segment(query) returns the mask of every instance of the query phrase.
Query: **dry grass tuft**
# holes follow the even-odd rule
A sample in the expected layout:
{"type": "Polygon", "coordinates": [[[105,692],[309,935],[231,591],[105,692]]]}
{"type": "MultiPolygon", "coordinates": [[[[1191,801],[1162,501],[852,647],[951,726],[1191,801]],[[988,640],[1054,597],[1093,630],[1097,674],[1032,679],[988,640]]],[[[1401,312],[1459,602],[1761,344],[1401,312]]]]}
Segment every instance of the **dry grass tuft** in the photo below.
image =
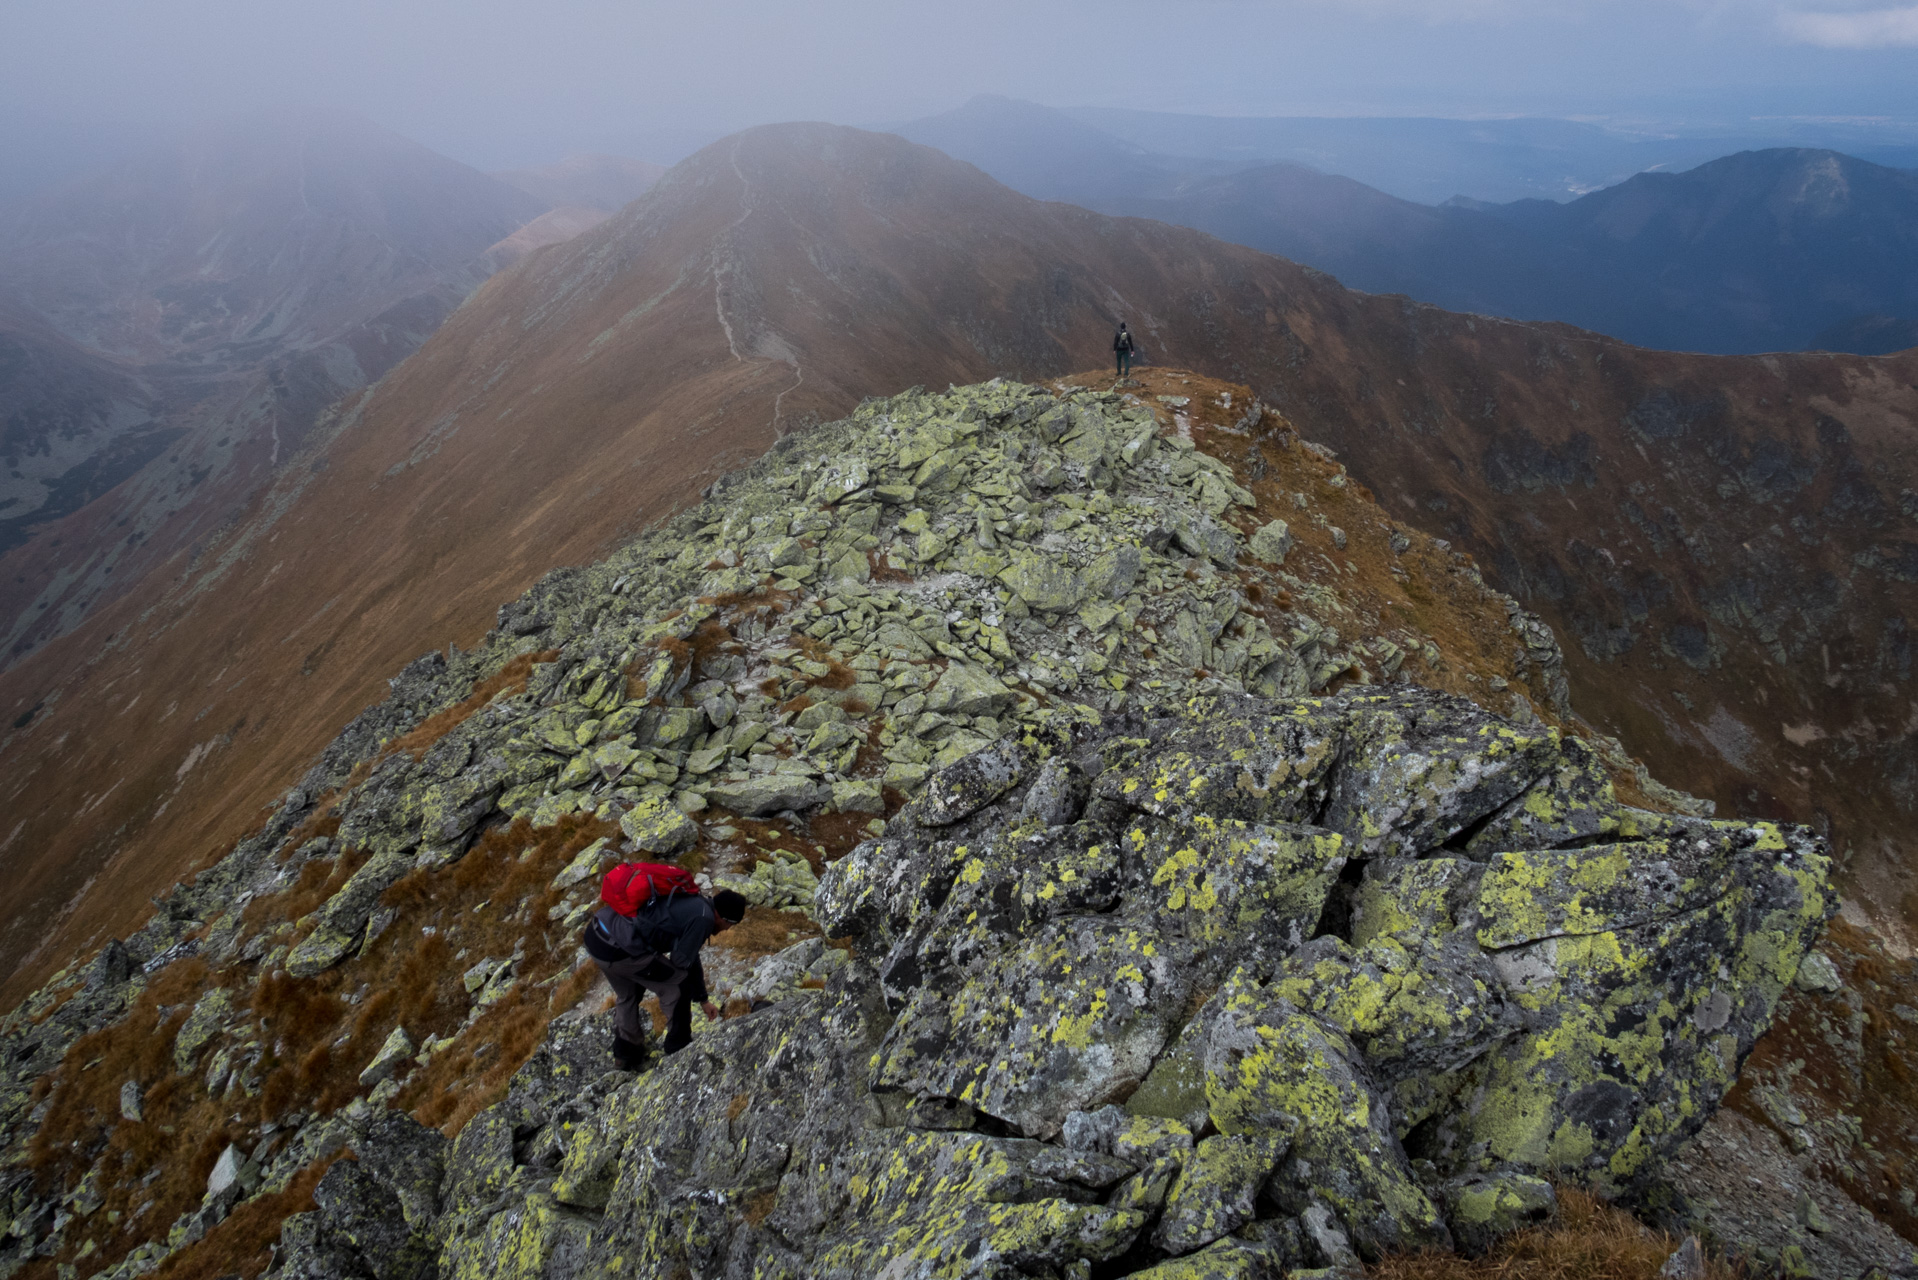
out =
{"type": "Polygon", "coordinates": [[[409,923],[412,935],[446,950],[444,959],[425,961],[406,951],[416,990],[409,1010],[404,986],[395,1008],[415,1015],[404,1023],[418,1044],[429,1034],[449,1034],[457,1022],[441,1026],[439,1010],[444,1007],[463,1018],[468,1004],[461,979],[464,966],[483,956],[500,957],[522,952],[516,985],[465,1032],[458,1043],[415,1072],[395,1104],[451,1134],[502,1093],[511,1076],[537,1046],[551,1017],[572,1007],[591,987],[597,972],[591,965],[576,966],[575,935],[545,917],[559,895],[550,888],[552,877],[593,840],[620,835],[617,826],[575,813],[551,828],[534,829],[523,820],[490,831],[453,867],[411,873],[389,889],[384,900],[402,913],[393,929],[409,923]],[[551,989],[538,985],[558,978],[551,989]]]}
{"type": "Polygon", "coordinates": [[[553,661],[560,655],[558,650],[551,649],[538,652],[522,654],[510,660],[497,672],[475,685],[469,697],[460,703],[430,716],[413,729],[387,743],[382,754],[389,755],[403,750],[411,753],[417,761],[441,738],[504,691],[511,689],[516,693],[524,690],[534,665],[553,661]]]}
{"type": "Polygon", "coordinates": [[[696,669],[717,653],[737,650],[736,639],[730,628],[715,616],[700,624],[690,639],[691,657],[696,669]],[[728,646],[733,646],[735,650],[729,650],[728,646]]]}
{"type": "Polygon", "coordinates": [[[1909,1238],[1918,1235],[1918,1214],[1904,1198],[1905,1189],[1918,1184],[1918,1145],[1900,1138],[1918,1129],[1918,1084],[1913,1078],[1910,1026],[1900,1012],[1918,1006],[1918,963],[1892,958],[1877,937],[1840,916],[1830,921],[1821,949],[1838,967],[1846,989],[1833,995],[1792,988],[1781,1003],[1772,1029],[1759,1040],[1724,1105],[1778,1132],[1788,1143],[1798,1135],[1781,1130],[1764,1101],[1766,1090],[1783,1086],[1807,1113],[1814,1132],[1828,1126],[1861,1124],[1864,1135],[1892,1135],[1845,1149],[1837,1144],[1822,1146],[1821,1172],[1893,1230],[1909,1238]],[[1855,1008],[1863,1017],[1854,1049],[1828,1041],[1831,1024],[1851,1017],[1855,1008]]]}
{"type": "Polygon", "coordinates": [[[550,1013],[557,1015],[575,1007],[591,993],[599,983],[601,975],[595,964],[589,960],[583,960],[577,965],[572,973],[555,988],[548,1002],[550,1013]]]}
{"type": "Polygon", "coordinates": [[[792,644],[801,650],[808,659],[829,667],[828,675],[811,679],[810,683],[817,687],[834,691],[842,691],[852,688],[857,682],[857,672],[841,660],[829,645],[810,636],[794,635],[792,644]]]}
{"type": "MultiPolygon", "coordinates": [[[[558,897],[549,882],[582,847],[618,829],[582,813],[540,830],[521,821],[489,832],[452,866],[416,871],[389,889],[384,901],[398,910],[388,929],[358,955],[310,979],[238,964],[214,972],[199,958],[179,961],[154,976],[124,1021],[78,1040],[49,1079],[47,1119],[28,1154],[43,1191],[69,1189],[94,1168],[106,1198],[85,1268],[105,1269],[199,1202],[207,1174],[228,1142],[251,1147],[258,1122],[294,1111],[328,1113],[365,1092],[357,1077],[397,1025],[419,1042],[459,1031],[472,1004],[461,976],[480,957],[521,956],[514,987],[469,1027],[458,1043],[412,1074],[399,1102],[450,1133],[497,1097],[543,1036],[551,1017],[576,1003],[598,973],[575,968],[575,938],[545,916],[558,897]],[[173,1041],[195,1001],[219,985],[236,988],[235,1011],[227,1030],[186,1073],[174,1072],[173,1041]],[[259,1044],[258,1091],[208,1095],[206,1073],[213,1053],[245,1039],[259,1044]],[[119,1114],[119,1088],[129,1078],[144,1085],[144,1121],[128,1123],[119,1114]]],[[[274,1200],[241,1217],[215,1255],[196,1247],[191,1258],[219,1258],[212,1272],[183,1260],[175,1274],[258,1274],[261,1242],[293,1208],[274,1200]]],[[[312,863],[286,892],[256,901],[258,920],[284,922],[323,903],[365,858],[349,854],[312,863]]],[[[75,1260],[65,1252],[46,1264],[50,1268],[75,1260]]]]}
{"type": "MultiPolygon", "coordinates": [[[[244,1138],[247,1126],[217,1099],[208,1097],[200,1075],[204,1060],[184,1075],[174,1071],[173,1042],[193,1003],[219,981],[196,957],[173,964],[156,976],[123,1021],[81,1038],[71,1048],[54,1075],[47,1118],[29,1147],[28,1160],[43,1193],[70,1187],[90,1168],[99,1167],[103,1205],[93,1218],[96,1267],[105,1267],[199,1202],[209,1172],[227,1143],[244,1138]],[[129,1079],[143,1086],[144,1122],[136,1124],[120,1118],[119,1089],[129,1079]]],[[[69,1233],[67,1248],[46,1264],[50,1276],[55,1265],[71,1261],[84,1233],[69,1233]]]]}
{"type": "MultiPolygon", "coordinates": [[[[823,870],[824,864],[836,861],[870,836],[867,826],[873,820],[884,815],[851,812],[820,814],[811,820],[810,825],[813,840],[802,849],[813,864],[815,871],[823,870]],[[824,853],[819,852],[819,845],[824,847],[824,853]]],[[[888,812],[895,811],[889,803],[888,812]]]]}
{"type": "Polygon", "coordinates": [[[790,913],[771,908],[749,907],[743,920],[712,939],[709,945],[726,949],[747,966],[782,950],[807,937],[817,936],[821,931],[809,917],[796,912],[790,913]]]}
{"type": "MultiPolygon", "coordinates": [[[[1659,1270],[1682,1241],[1646,1227],[1629,1214],[1577,1188],[1558,1189],[1559,1217],[1552,1223],[1518,1232],[1478,1260],[1441,1252],[1390,1255],[1366,1269],[1372,1280],[1657,1280],[1659,1270]]],[[[1707,1280],[1736,1280],[1738,1273],[1719,1261],[1707,1260],[1707,1280]]]]}
{"type": "Polygon", "coordinates": [[[538,1046],[555,1011],[549,1007],[544,992],[521,982],[462,1036],[458,1045],[435,1059],[425,1071],[419,1072],[395,1104],[407,1108],[423,1124],[439,1128],[449,1137],[456,1136],[468,1120],[503,1097],[513,1075],[538,1046]]]}
{"type": "Polygon", "coordinates": [[[198,1242],[173,1253],[153,1274],[153,1280],[197,1280],[202,1277],[238,1277],[253,1280],[272,1262],[272,1246],[278,1241],[283,1221],[290,1216],[316,1208],[311,1192],[338,1156],[319,1161],[300,1172],[282,1192],[244,1202],[198,1242]]]}
{"type": "Polygon", "coordinates": [[[172,1074],[172,1041],[207,984],[208,968],[204,961],[194,958],[178,962],[159,972],[123,1021],[81,1037],[70,1047],[59,1069],[52,1075],[51,1102],[47,1116],[31,1142],[29,1164],[44,1174],[56,1173],[85,1152],[99,1150],[107,1131],[119,1123],[119,1095],[122,1083],[134,1079],[150,1091],[172,1074]]]}
{"type": "Polygon", "coordinates": [[[290,832],[280,846],[278,858],[282,863],[308,841],[321,836],[330,838],[336,835],[343,819],[336,810],[340,792],[328,792],[316,801],[312,812],[290,832]]]}
{"type": "Polygon", "coordinates": [[[914,581],[914,575],[906,570],[892,564],[885,553],[869,553],[868,557],[872,568],[872,580],[881,583],[900,583],[914,581]]]}
{"type": "Polygon", "coordinates": [[[772,1187],[755,1193],[747,1199],[742,1214],[746,1221],[755,1227],[760,1226],[770,1214],[777,1202],[777,1187],[772,1187]]]}
{"type": "Polygon", "coordinates": [[[371,857],[367,850],[348,850],[329,858],[315,858],[303,865],[296,883],[277,895],[264,895],[250,902],[241,914],[242,923],[250,930],[266,923],[296,921],[321,907],[371,857]]]}
{"type": "MultiPolygon", "coordinates": [[[[671,679],[676,680],[679,674],[687,671],[695,659],[693,646],[685,641],[669,637],[659,642],[656,651],[641,651],[626,669],[627,683],[626,696],[629,701],[648,701],[655,693],[648,688],[643,673],[649,669],[657,652],[672,657],[671,679]]],[[[670,619],[683,610],[665,616],[670,619]]]]}

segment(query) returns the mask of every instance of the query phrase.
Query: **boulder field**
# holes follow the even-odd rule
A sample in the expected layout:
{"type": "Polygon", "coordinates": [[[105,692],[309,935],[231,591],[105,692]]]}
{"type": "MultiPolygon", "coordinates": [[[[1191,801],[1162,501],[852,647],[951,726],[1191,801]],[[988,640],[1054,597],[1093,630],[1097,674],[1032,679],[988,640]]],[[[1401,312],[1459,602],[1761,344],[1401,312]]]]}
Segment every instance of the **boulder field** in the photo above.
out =
{"type": "Polygon", "coordinates": [[[1336,462],[1238,389],[1196,382],[1188,396],[993,383],[871,401],[717,483],[702,503],[594,566],[558,571],[508,606],[480,649],[419,659],[332,746],[263,826],[166,898],[147,927],[55,977],[1,1026],[0,1276],[266,1273],[282,1277],[1277,1277],[1434,1245],[1473,1253],[1554,1211],[1555,1184],[1644,1199],[1664,1193],[1666,1164],[1712,1117],[1836,906],[1822,841],[1805,828],[1727,819],[1657,783],[1571,713],[1552,633],[1481,582],[1464,557],[1386,521],[1336,462]],[[576,947],[602,868],[634,848],[673,858],[753,902],[746,925],[708,953],[724,1016],[636,1074],[613,1071],[595,975],[576,947]]]}

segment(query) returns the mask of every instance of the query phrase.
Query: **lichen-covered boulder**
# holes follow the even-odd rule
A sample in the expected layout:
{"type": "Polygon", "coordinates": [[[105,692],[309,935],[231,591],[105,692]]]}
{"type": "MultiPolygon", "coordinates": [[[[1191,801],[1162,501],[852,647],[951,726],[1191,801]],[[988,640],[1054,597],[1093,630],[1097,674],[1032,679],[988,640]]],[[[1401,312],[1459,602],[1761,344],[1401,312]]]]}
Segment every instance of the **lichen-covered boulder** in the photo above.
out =
{"type": "Polygon", "coordinates": [[[449,1142],[438,1130],[426,1127],[402,1112],[386,1112],[369,1123],[365,1135],[354,1145],[361,1167],[396,1200],[407,1225],[417,1232],[431,1234],[439,1209],[449,1142]]]}
{"type": "Polygon", "coordinates": [[[1278,1132],[1247,1135],[1214,1135],[1198,1143],[1166,1200],[1153,1242],[1173,1255],[1188,1254],[1243,1227],[1255,1219],[1258,1199],[1287,1147],[1287,1138],[1278,1132]]]}
{"type": "Polygon", "coordinates": [[[233,1014],[232,993],[224,988],[215,988],[204,995],[196,1004],[175,1036],[173,1054],[175,1069],[182,1073],[191,1071],[201,1052],[209,1042],[222,1032],[227,1021],[233,1014]]]}
{"type": "Polygon", "coordinates": [[[828,797],[830,789],[802,774],[771,774],[730,782],[723,782],[706,788],[705,793],[710,802],[744,816],[762,816],[786,810],[804,809],[828,797]]]}
{"type": "Polygon", "coordinates": [[[361,1085],[369,1087],[387,1079],[402,1069],[404,1063],[414,1055],[416,1047],[403,1026],[394,1028],[372,1060],[361,1072],[359,1078],[361,1085]]]}
{"type": "Polygon", "coordinates": [[[1360,1053],[1342,1033],[1253,983],[1236,976],[1217,996],[1204,1016],[1209,1026],[1205,1047],[1206,1089],[1211,1118],[1223,1134],[1291,1137],[1279,1197],[1297,1212],[1314,1198],[1332,1205],[1361,1249],[1369,1253],[1451,1243],[1439,1212],[1415,1180],[1391,1122],[1391,1109],[1366,1075],[1360,1053]]]}
{"type": "Polygon", "coordinates": [[[333,967],[358,947],[368,920],[386,889],[415,866],[415,851],[390,849],[377,853],[359,868],[320,910],[312,932],[289,953],[285,967],[294,977],[308,977],[333,967]]]}
{"type": "Polygon", "coordinates": [[[1482,824],[1463,845],[1466,857],[1510,849],[1541,849],[1592,843],[1619,835],[1636,836],[1638,824],[1659,824],[1662,816],[1631,810],[1616,800],[1613,780],[1590,747],[1577,739],[1563,739],[1559,745],[1559,761],[1551,771],[1533,780],[1516,802],[1505,807],[1495,818],[1482,824]]]}
{"type": "Polygon", "coordinates": [[[365,1274],[365,1263],[350,1241],[331,1228],[324,1213],[316,1210],[293,1215],[284,1220],[277,1245],[276,1262],[271,1274],[278,1280],[332,1280],[365,1274]]]}
{"type": "MultiPolygon", "coordinates": [[[[1455,1241],[1472,1249],[1549,1211],[1549,1179],[1621,1189],[1646,1181],[1717,1105],[1832,906],[1823,848],[1799,829],[1651,814],[1619,804],[1581,746],[1423,689],[1375,688],[1282,703],[1234,694],[1033,724],[932,775],[922,793],[813,882],[795,854],[724,882],[801,893],[837,948],[809,938],[762,963],[741,991],[772,1003],[701,1028],[691,1046],[636,1076],[607,1072],[604,1022],[562,1018],[501,1101],[470,1121],[449,1152],[361,1161],[332,1188],[386,1205],[391,1239],[347,1230],[345,1209],[289,1234],[288,1264],[414,1258],[415,1240],[433,1241],[441,1274],[562,1277],[607,1274],[786,1277],[1278,1277],[1308,1266],[1355,1273],[1359,1256],[1455,1241]]],[[[705,791],[736,813],[812,803],[826,790],[805,773],[715,773],[705,791]]],[[[972,680],[956,660],[939,679],[958,700],[972,680]]],[[[957,434],[925,457],[963,468],[957,434]]],[[[844,724],[833,707],[811,714],[812,733],[844,724]]]]}
{"type": "Polygon", "coordinates": [[[1018,946],[985,958],[951,992],[934,983],[920,987],[889,1033],[873,1076],[874,1087],[904,1089],[923,1095],[952,1098],[1043,1138],[1058,1132],[1067,1112],[1122,1094],[1142,1080],[1172,1032],[1189,991],[1189,978],[1148,935],[1122,922],[1094,916],[1051,922],[1018,946]]]}
{"type": "Polygon", "coordinates": [[[1347,699],[1346,751],[1321,824],[1355,837],[1369,856],[1420,856],[1503,807],[1559,762],[1559,736],[1549,729],[1519,727],[1437,694],[1408,697],[1403,691],[1347,699]]]}
{"type": "Polygon", "coordinates": [[[915,817],[921,825],[929,827],[948,826],[975,812],[1001,795],[1018,782],[1026,766],[1023,752],[1015,740],[1005,739],[937,772],[929,778],[915,817]]]}
{"type": "Polygon", "coordinates": [[[1462,1085],[1461,1072],[1524,1027],[1519,1008],[1508,999],[1493,963],[1462,937],[1449,947],[1440,937],[1410,939],[1409,946],[1392,937],[1378,938],[1357,949],[1330,935],[1304,945],[1281,966],[1272,988],[1298,1007],[1342,1030],[1362,1053],[1370,1079],[1391,1097],[1396,1129],[1401,1135],[1448,1103],[1462,1085]]]}
{"type": "Polygon", "coordinates": [[[1695,1133],[1722,1097],[1836,902],[1818,840],[1803,828],[1717,822],[1679,848],[1663,842],[1533,854],[1506,854],[1494,859],[1479,890],[1477,939],[1488,951],[1511,997],[1526,1014],[1529,1032],[1497,1047],[1480,1066],[1470,1099],[1434,1135],[1434,1153],[1443,1156],[1481,1145],[1491,1158],[1616,1188],[1654,1169],[1659,1156],[1695,1133]]]}
{"type": "Polygon", "coordinates": [[[1557,1211],[1556,1194],[1550,1182],[1535,1176],[1508,1171],[1495,1171],[1454,1180],[1444,1187],[1442,1197],[1456,1242],[1463,1251],[1475,1255],[1483,1253],[1502,1237],[1520,1229],[1549,1221],[1557,1211]]]}
{"type": "Polygon", "coordinates": [[[1046,1179],[1031,1168],[1029,1154],[1018,1145],[977,1135],[900,1133],[888,1139],[866,1140],[834,1162],[843,1189],[834,1206],[848,1230],[819,1251],[809,1275],[841,1280],[887,1275],[1010,1277],[1061,1271],[1075,1263],[1104,1262],[1127,1252],[1146,1222],[1144,1212],[1101,1205],[1074,1184],[1046,1179]]]}
{"type": "Polygon", "coordinates": [[[1154,924],[1161,934],[1196,947],[1216,961],[1228,954],[1266,969],[1303,944],[1316,931],[1332,887],[1347,862],[1344,837],[1319,828],[1282,824],[1264,825],[1197,814],[1184,822],[1143,816],[1130,823],[1119,839],[1148,871],[1154,924]]]}
{"type": "Polygon", "coordinates": [[[1191,1255],[1172,1259],[1133,1273],[1140,1280],[1280,1280],[1290,1273],[1291,1252],[1264,1240],[1244,1240],[1229,1238],[1217,1242],[1191,1255]]]}
{"type": "Polygon", "coordinates": [[[698,838],[698,826],[666,797],[652,797],[641,801],[620,818],[621,829],[640,851],[657,855],[671,856],[691,848],[698,838]]]}
{"type": "Polygon", "coordinates": [[[1248,547],[1252,554],[1262,560],[1275,564],[1282,563],[1293,545],[1293,539],[1286,522],[1281,519],[1271,521],[1260,526],[1249,539],[1248,547]]]}
{"type": "Polygon", "coordinates": [[[962,662],[952,662],[927,694],[926,706],[929,711],[973,716],[1001,714],[1012,706],[1015,694],[989,672],[962,662]]]}
{"type": "Polygon", "coordinates": [[[1168,818],[1190,813],[1252,821],[1301,823],[1312,819],[1326,807],[1330,777],[1345,745],[1344,720],[1309,702],[1295,703],[1275,713],[1270,705],[1254,699],[1196,698],[1183,715],[1167,718],[1152,736],[1118,738],[1108,747],[1093,793],[1140,812],[1168,818]]]}
{"type": "Polygon", "coordinates": [[[425,1280],[437,1272],[434,1242],[411,1227],[397,1197],[356,1161],[342,1160],[335,1162],[314,1189],[313,1197],[330,1230],[357,1254],[366,1272],[383,1280],[425,1280]]]}
{"type": "Polygon", "coordinates": [[[1025,604],[1034,609],[1057,612],[1074,609],[1086,598],[1088,587],[1085,575],[1053,559],[1026,549],[1018,549],[1012,554],[1010,565],[998,576],[1025,604]]]}

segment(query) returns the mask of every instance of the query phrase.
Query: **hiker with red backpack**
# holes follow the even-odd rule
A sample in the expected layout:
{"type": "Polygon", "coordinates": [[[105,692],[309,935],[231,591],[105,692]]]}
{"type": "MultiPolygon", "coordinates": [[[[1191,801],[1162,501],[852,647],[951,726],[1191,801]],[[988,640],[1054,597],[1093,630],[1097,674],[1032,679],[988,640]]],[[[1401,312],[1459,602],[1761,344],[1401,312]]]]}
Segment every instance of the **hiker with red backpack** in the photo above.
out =
{"type": "Polygon", "coordinates": [[[647,990],[657,996],[668,1027],[663,1048],[670,1055],[691,1041],[691,1004],[700,1002],[709,1020],[716,1020],[719,1012],[710,1002],[699,953],[706,940],[743,920],[747,903],[739,893],[725,889],[706,899],[690,871],[664,864],[623,862],[606,873],[601,885],[602,906],[589,918],[582,944],[606,978],[616,997],[613,1056],[620,1067],[636,1070],[643,1062],[645,1042],[639,1019],[639,1002],[647,990]]]}

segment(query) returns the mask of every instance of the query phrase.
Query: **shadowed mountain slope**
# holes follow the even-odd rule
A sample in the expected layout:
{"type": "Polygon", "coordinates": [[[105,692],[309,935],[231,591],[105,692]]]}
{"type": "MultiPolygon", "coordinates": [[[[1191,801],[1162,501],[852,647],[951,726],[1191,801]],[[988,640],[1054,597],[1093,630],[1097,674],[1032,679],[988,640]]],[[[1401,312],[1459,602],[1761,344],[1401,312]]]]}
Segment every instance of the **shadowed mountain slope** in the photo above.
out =
{"type": "Polygon", "coordinates": [[[0,245],[13,293],[74,339],[118,356],[213,363],[243,357],[249,344],[272,341],[309,345],[417,293],[422,273],[456,273],[507,227],[533,218],[549,205],[388,131],[352,117],[286,115],[205,131],[104,174],[48,193],[13,212],[0,245]]]}
{"type": "Polygon", "coordinates": [[[20,513],[82,505],[151,459],[177,436],[158,422],[152,389],[126,364],[87,350],[55,331],[29,310],[0,299],[0,464],[0,549],[26,537],[13,523],[20,513]]]}
{"type": "Polygon", "coordinates": [[[341,395],[367,385],[411,352],[490,270],[480,255],[548,207],[530,195],[355,118],[288,115],[219,128],[146,150],[105,174],[48,190],[0,215],[0,294],[104,370],[100,388],[79,394],[125,402],[114,380],[135,373],[147,390],[140,413],[116,412],[75,433],[66,414],[8,391],[7,444],[9,503],[0,513],[0,640],[10,659],[70,627],[166,556],[197,541],[229,519],[276,466],[299,449],[317,414],[341,395]]]}
{"type": "Polygon", "coordinates": [[[1845,351],[1863,354],[1892,354],[1918,346],[1918,317],[1902,318],[1881,313],[1858,316],[1833,326],[1817,336],[1811,344],[1813,349],[1845,351]]]}
{"type": "Polygon", "coordinates": [[[1527,236],[1538,267],[1527,292],[1506,291],[1502,310],[1510,315],[1563,319],[1648,345],[1722,351],[1786,350],[1807,348],[1828,328],[1880,313],[1918,319],[1918,172],[1887,168],[1828,150],[1776,149],[1733,154],[1682,173],[1647,173],[1565,205],[1532,200],[1482,211],[1527,236]]]}
{"type": "Polygon", "coordinates": [[[1242,381],[1340,454],[1390,510],[1471,550],[1563,634],[1577,704],[1671,781],[1749,811],[1824,823],[1887,910],[1902,891],[1901,834],[1917,793],[1908,619],[1918,613],[1908,499],[1918,357],[1709,358],[1645,351],[1562,327],[1493,321],[1351,292],[1318,273],[1186,230],[1031,202],[938,153],[887,135],[795,124],[748,131],[694,156],[617,217],[490,280],[411,360],[347,407],[321,441],[217,541],[169,566],[168,589],[139,592],[0,678],[6,812],[21,814],[0,844],[17,884],[0,945],[26,982],[82,939],[131,927],[145,899],[294,783],[311,755],[382,691],[380,676],[425,649],[471,644],[493,624],[495,609],[552,566],[577,563],[696,497],[701,487],[790,431],[898,386],[1057,374],[1103,357],[1114,318],[1129,319],[1151,357],[1242,381]],[[113,895],[82,893],[100,875],[113,895]]]}
{"type": "Polygon", "coordinates": [[[1148,152],[1228,161],[1239,167],[1286,162],[1352,178],[1407,200],[1436,205],[1460,195],[1493,203],[1533,198],[1563,202],[1621,182],[1640,172],[1679,172],[1738,151],[1791,147],[1829,148],[1889,167],[1918,168],[1918,150],[1910,126],[1890,121],[1771,120],[1743,128],[1675,135],[1624,132],[1585,122],[1549,118],[1459,119],[1404,117],[1212,117],[1106,108],[1076,108],[1061,113],[1148,152]]]}
{"type": "Polygon", "coordinates": [[[1358,183],[1287,164],[1192,181],[1159,198],[1107,198],[1097,203],[1108,211],[1159,217],[1328,270],[1356,289],[1409,294],[1441,306],[1530,320],[1562,320],[1646,346],[1725,353],[1827,348],[1887,351],[1889,333],[1853,332],[1863,322],[1890,316],[1918,317],[1918,173],[1887,169],[1832,152],[1779,150],[1732,155],[1682,174],[1647,173],[1564,205],[1543,201],[1433,208],[1394,199],[1358,183]]]}
{"type": "Polygon", "coordinates": [[[1002,99],[979,99],[961,110],[906,126],[900,132],[976,165],[1028,195],[1189,226],[1333,273],[1354,288],[1404,294],[1449,308],[1523,319],[1565,321],[1647,346],[1724,353],[1825,348],[1880,353],[1895,349],[1918,313],[1918,175],[1827,150],[1771,149],[1724,156],[1681,173],[1647,172],[1565,204],[1533,199],[1502,205],[1465,200],[1438,207],[1399,199],[1357,181],[1291,162],[1226,167],[1216,160],[1155,154],[1062,112],[1002,99]]]}
{"type": "Polygon", "coordinates": [[[1372,193],[1312,208],[1271,194],[1275,174],[1262,170],[1197,185],[1158,206],[1138,205],[1124,211],[1154,213],[1330,269],[1356,288],[1409,293],[1440,305],[1532,320],[1561,320],[1653,347],[1722,353],[1833,349],[1875,354],[1901,349],[1892,332],[1918,316],[1918,175],[1827,151],[1775,150],[1731,155],[1682,174],[1648,173],[1564,205],[1543,201],[1433,209],[1404,205],[1385,211],[1372,193]]]}

